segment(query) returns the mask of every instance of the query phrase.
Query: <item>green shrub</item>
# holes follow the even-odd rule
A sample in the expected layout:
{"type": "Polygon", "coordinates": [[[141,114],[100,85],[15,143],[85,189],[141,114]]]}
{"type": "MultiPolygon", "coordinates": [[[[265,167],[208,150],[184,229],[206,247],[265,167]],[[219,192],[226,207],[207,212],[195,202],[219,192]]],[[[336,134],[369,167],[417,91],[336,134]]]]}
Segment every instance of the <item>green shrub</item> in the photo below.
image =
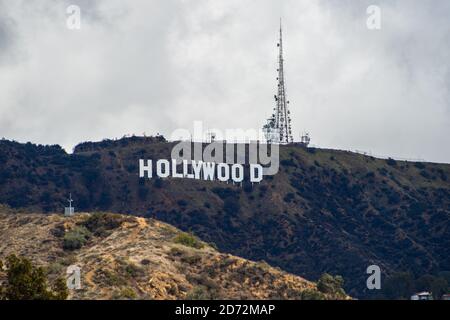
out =
{"type": "Polygon", "coordinates": [[[127,284],[127,280],[116,272],[111,271],[107,269],[99,269],[96,271],[95,278],[94,282],[104,284],[108,286],[122,286],[127,284]]]}
{"type": "Polygon", "coordinates": [[[63,224],[59,224],[61,225],[58,225],[54,228],[50,230],[51,234],[56,237],[58,238],[62,238],[65,234],[65,229],[63,224]]]}
{"type": "Polygon", "coordinates": [[[316,290],[311,289],[307,289],[303,291],[302,291],[300,296],[301,300],[325,300],[326,298],[324,294],[323,293],[316,290]]]}
{"type": "Polygon", "coordinates": [[[340,276],[338,275],[333,277],[333,276],[327,273],[324,273],[320,278],[317,283],[317,287],[320,292],[327,294],[335,295],[340,296],[344,296],[345,292],[342,287],[344,283],[344,279],[340,276]]]}
{"type": "Polygon", "coordinates": [[[198,249],[204,248],[204,244],[196,237],[192,234],[186,233],[180,233],[173,238],[173,242],[186,246],[198,249]]]}
{"type": "Polygon", "coordinates": [[[124,271],[126,276],[130,278],[137,278],[144,275],[145,273],[143,268],[136,265],[132,263],[128,263],[124,266],[123,271],[124,271]]]}
{"type": "Polygon", "coordinates": [[[137,295],[134,289],[130,287],[127,287],[120,290],[113,295],[113,299],[116,300],[133,300],[137,298],[137,295]]]}
{"type": "Polygon", "coordinates": [[[86,228],[81,226],[78,226],[65,233],[63,241],[63,246],[64,250],[76,250],[81,248],[88,241],[91,236],[91,232],[87,229],[86,228]]]}
{"type": "Polygon", "coordinates": [[[34,266],[29,259],[18,257],[11,255],[7,259],[6,263],[7,273],[7,283],[4,289],[0,291],[0,300],[4,299],[9,300],[66,300],[68,295],[68,290],[63,278],[58,278],[51,289],[48,286],[47,279],[45,273],[44,268],[34,266]]]}
{"type": "Polygon", "coordinates": [[[112,230],[118,228],[125,222],[129,222],[133,220],[133,217],[126,217],[122,215],[118,214],[106,213],[94,213],[87,219],[80,224],[96,236],[108,236],[112,230]]]}

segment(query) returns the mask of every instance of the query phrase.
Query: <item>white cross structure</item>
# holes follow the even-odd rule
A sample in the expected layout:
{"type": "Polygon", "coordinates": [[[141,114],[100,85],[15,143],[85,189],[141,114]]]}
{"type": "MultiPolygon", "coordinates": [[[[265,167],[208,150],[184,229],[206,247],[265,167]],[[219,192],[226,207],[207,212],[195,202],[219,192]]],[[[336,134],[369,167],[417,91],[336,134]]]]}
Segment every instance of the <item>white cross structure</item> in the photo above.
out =
{"type": "Polygon", "coordinates": [[[68,200],[67,200],[69,203],[69,207],[65,207],[65,216],[73,216],[75,211],[74,209],[75,209],[72,205],[73,200],[71,196],[71,192],[68,200]]]}

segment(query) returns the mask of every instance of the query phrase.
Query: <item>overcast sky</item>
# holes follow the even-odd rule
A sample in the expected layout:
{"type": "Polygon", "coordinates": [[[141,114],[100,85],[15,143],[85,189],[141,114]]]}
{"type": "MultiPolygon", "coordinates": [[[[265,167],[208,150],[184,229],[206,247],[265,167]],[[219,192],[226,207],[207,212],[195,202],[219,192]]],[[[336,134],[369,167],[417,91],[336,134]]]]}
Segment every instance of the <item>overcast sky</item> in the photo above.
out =
{"type": "Polygon", "coordinates": [[[287,88],[296,140],[302,131],[310,132],[314,146],[369,151],[377,155],[425,159],[429,161],[450,162],[450,0],[425,1],[295,0],[290,1],[260,0],[182,0],[134,1],[104,0],[66,1],[48,0],[34,1],[0,0],[0,137],[46,144],[60,144],[69,151],[79,142],[121,137],[125,134],[160,133],[168,135],[177,128],[192,128],[193,120],[202,120],[209,128],[260,128],[270,115],[274,104],[273,96],[276,90],[277,44],[279,18],[283,17],[287,88]],[[71,30],[66,27],[66,9],[71,3],[81,7],[81,30],[71,30]],[[381,30],[368,30],[366,8],[373,3],[381,7],[381,30]]]}

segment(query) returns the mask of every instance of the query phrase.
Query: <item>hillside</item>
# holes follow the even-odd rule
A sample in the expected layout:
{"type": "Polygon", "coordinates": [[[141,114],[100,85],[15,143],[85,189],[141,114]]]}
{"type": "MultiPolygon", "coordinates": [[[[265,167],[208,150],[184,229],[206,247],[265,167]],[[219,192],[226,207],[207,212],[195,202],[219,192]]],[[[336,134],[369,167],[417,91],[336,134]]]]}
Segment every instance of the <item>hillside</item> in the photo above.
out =
{"type": "Polygon", "coordinates": [[[346,281],[346,289],[353,296],[370,298],[373,293],[366,291],[366,267],[372,264],[380,265],[385,275],[406,270],[416,276],[450,270],[450,165],[383,160],[343,151],[304,148],[297,146],[281,146],[281,170],[274,178],[268,177],[259,185],[235,186],[217,182],[166,179],[140,180],[138,176],[138,158],[152,159],[169,158],[172,144],[160,138],[144,138],[134,137],[115,141],[80,144],[72,155],[68,155],[59,146],[39,146],[0,140],[0,203],[37,212],[62,212],[68,193],[72,193],[78,211],[104,210],[156,218],[186,231],[192,231],[203,240],[215,244],[221,251],[258,261],[263,260],[286,271],[315,280],[324,272],[342,275],[346,281]]]}
{"type": "Polygon", "coordinates": [[[220,253],[210,246],[189,236],[171,226],[156,220],[109,214],[82,214],[68,219],[60,215],[24,214],[5,213],[4,208],[0,213],[0,260],[11,254],[28,257],[38,265],[46,267],[50,279],[65,276],[67,265],[78,265],[81,269],[81,291],[71,291],[69,298],[74,299],[266,299],[285,299],[336,298],[336,296],[324,295],[317,291],[316,285],[297,276],[275,269],[264,263],[257,263],[227,254],[220,253]],[[81,228],[90,232],[87,241],[79,248],[74,248],[71,235],[81,228]]]}

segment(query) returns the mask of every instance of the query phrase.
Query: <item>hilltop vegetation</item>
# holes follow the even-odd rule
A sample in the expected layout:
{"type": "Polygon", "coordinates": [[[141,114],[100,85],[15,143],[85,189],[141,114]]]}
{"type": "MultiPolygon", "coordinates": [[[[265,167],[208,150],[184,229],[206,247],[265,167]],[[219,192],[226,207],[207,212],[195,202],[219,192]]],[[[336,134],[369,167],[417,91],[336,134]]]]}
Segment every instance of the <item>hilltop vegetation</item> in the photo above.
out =
{"type": "Polygon", "coordinates": [[[281,147],[281,168],[277,175],[265,178],[262,184],[237,186],[216,182],[164,179],[143,180],[138,178],[138,159],[169,159],[173,143],[167,143],[161,138],[133,138],[119,140],[80,144],[70,156],[58,147],[45,147],[0,140],[0,203],[5,203],[15,208],[25,208],[39,212],[62,212],[68,192],[72,192],[77,210],[105,210],[156,218],[169,223],[187,232],[192,231],[203,240],[215,244],[220,250],[257,261],[264,260],[287,271],[316,280],[325,272],[342,275],[346,281],[345,288],[353,297],[374,297],[374,293],[366,290],[366,268],[373,264],[379,265],[385,277],[401,272],[409,272],[415,279],[427,274],[437,276],[442,272],[450,270],[450,165],[377,159],[367,156],[341,151],[303,148],[298,146],[281,147]]]}
{"type": "Polygon", "coordinates": [[[65,219],[62,215],[23,214],[4,213],[5,209],[0,209],[0,260],[7,260],[5,272],[0,267],[0,293],[5,291],[4,298],[11,299],[64,299],[68,296],[63,279],[66,275],[66,270],[69,265],[75,265],[81,268],[81,290],[69,291],[68,299],[276,299],[348,299],[340,286],[319,289],[317,285],[304,279],[274,268],[263,262],[255,262],[219,252],[193,235],[185,233],[167,224],[154,220],[106,213],[84,214],[65,219]],[[79,247],[65,247],[65,235],[81,227],[85,228],[91,235],[79,247]],[[16,258],[12,253],[28,258],[16,258]],[[53,283],[52,290],[48,288],[48,283],[53,283]]]}
{"type": "Polygon", "coordinates": [[[6,259],[5,265],[0,259],[0,300],[65,300],[68,295],[68,290],[66,286],[65,280],[61,277],[55,280],[53,288],[49,288],[44,268],[34,266],[30,260],[23,257],[18,257],[11,253],[6,259]],[[5,279],[4,283],[1,282],[3,276],[5,279]],[[5,267],[6,272],[2,271],[5,267]]]}

